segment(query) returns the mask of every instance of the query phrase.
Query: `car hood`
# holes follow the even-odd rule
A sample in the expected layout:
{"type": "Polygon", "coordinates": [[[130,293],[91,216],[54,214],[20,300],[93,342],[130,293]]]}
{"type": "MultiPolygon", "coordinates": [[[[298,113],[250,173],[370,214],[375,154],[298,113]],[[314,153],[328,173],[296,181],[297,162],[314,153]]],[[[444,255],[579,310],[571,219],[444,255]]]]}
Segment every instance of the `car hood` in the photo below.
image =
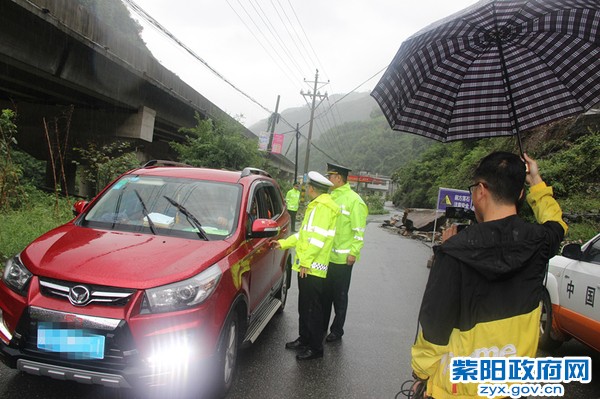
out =
{"type": "Polygon", "coordinates": [[[212,241],[194,240],[155,235],[93,229],[67,224],[51,231],[32,242],[21,254],[21,258],[25,265],[33,274],[56,279],[92,284],[141,289],[154,287],[185,279],[198,273],[221,259],[226,253],[231,244],[230,240],[212,241]]]}

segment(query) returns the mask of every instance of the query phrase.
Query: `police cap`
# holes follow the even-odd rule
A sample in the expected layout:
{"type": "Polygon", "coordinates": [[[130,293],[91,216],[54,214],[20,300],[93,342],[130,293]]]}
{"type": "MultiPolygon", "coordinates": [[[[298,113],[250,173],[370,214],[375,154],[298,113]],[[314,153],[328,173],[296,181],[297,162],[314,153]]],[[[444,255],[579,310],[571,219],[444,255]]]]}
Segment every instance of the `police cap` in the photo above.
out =
{"type": "Polygon", "coordinates": [[[338,174],[344,177],[345,178],[347,178],[351,169],[340,165],[329,163],[327,163],[327,174],[338,174]]]}
{"type": "Polygon", "coordinates": [[[326,177],[319,173],[315,171],[311,171],[309,172],[308,173],[308,184],[325,191],[329,189],[334,184],[328,180],[326,177]]]}

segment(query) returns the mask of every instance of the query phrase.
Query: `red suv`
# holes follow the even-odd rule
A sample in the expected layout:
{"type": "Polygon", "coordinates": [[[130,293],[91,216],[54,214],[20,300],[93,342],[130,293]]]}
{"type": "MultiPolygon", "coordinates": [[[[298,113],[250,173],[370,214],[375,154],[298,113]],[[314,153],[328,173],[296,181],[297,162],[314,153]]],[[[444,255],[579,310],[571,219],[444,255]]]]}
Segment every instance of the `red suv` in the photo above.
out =
{"type": "Polygon", "coordinates": [[[289,252],[269,248],[268,239],[286,237],[290,223],[281,192],[276,182],[265,172],[250,167],[238,172],[187,167],[145,166],[122,175],[89,203],[81,201],[74,206],[75,219],[39,237],[6,264],[0,287],[0,359],[9,366],[32,374],[115,387],[153,386],[186,382],[198,385],[210,385],[222,395],[231,387],[236,366],[237,352],[241,344],[253,342],[275,313],[284,309],[287,289],[286,278],[291,260],[289,252]]]}

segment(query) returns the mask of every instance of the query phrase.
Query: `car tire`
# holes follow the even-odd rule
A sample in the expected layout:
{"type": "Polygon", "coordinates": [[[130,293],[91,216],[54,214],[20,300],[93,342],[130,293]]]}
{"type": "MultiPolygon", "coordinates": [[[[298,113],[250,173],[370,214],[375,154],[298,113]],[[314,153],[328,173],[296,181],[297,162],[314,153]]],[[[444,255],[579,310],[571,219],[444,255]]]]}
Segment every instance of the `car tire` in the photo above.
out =
{"type": "Polygon", "coordinates": [[[288,288],[290,279],[289,276],[291,272],[291,260],[289,257],[286,262],[286,266],[284,267],[282,279],[281,287],[279,291],[275,297],[280,300],[281,304],[278,310],[277,309],[277,314],[281,314],[284,310],[286,304],[288,288]]]}
{"type": "Polygon", "coordinates": [[[236,310],[232,311],[225,324],[222,333],[217,359],[216,398],[224,398],[232,386],[236,376],[238,359],[240,325],[236,310]]]}
{"type": "Polygon", "coordinates": [[[542,306],[540,318],[540,329],[539,348],[546,350],[550,350],[558,348],[563,342],[553,338],[552,315],[552,305],[548,291],[544,288],[542,295],[541,304],[542,306]]]}

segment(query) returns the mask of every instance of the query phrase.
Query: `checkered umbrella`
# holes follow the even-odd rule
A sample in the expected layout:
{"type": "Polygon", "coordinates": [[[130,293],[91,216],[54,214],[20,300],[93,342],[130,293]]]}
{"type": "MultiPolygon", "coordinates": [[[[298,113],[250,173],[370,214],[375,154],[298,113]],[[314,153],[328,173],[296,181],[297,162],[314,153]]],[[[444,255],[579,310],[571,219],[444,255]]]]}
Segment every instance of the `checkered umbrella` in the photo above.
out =
{"type": "Polygon", "coordinates": [[[423,29],[405,41],[371,94],[379,104],[392,129],[429,137],[443,142],[455,140],[498,136],[517,135],[521,146],[519,133],[564,117],[584,112],[600,101],[600,0],[482,0],[470,7],[423,29]]]}

